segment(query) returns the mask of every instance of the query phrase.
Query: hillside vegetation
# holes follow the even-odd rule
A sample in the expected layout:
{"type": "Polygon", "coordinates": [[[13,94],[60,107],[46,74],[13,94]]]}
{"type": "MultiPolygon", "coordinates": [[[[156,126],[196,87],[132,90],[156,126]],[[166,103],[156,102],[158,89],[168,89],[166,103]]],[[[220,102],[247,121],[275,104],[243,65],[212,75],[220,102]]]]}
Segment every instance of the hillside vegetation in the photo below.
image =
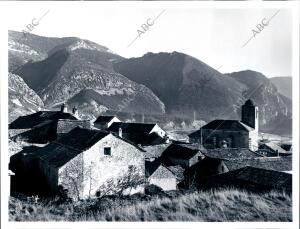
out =
{"type": "Polygon", "coordinates": [[[238,190],[226,189],[228,190],[198,191],[184,194],[174,193],[164,194],[161,196],[153,196],[139,195],[128,197],[120,197],[116,198],[110,197],[104,198],[97,200],[89,200],[72,203],[59,203],[56,201],[38,201],[36,202],[18,198],[11,197],[9,204],[9,217],[11,221],[205,221],[209,222],[224,221],[292,221],[292,197],[284,193],[277,192],[273,192],[262,194],[256,194],[238,190]]]}

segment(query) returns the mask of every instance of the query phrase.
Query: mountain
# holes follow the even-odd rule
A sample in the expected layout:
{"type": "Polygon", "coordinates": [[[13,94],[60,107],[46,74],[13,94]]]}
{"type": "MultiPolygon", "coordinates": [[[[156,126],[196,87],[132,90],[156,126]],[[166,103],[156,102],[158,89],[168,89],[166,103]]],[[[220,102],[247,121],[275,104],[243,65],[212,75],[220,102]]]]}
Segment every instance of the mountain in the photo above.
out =
{"type": "Polygon", "coordinates": [[[42,37],[29,33],[25,35],[23,33],[14,31],[9,31],[8,35],[9,39],[8,43],[9,71],[15,71],[19,67],[23,65],[28,62],[33,62],[37,61],[42,60],[48,57],[48,51],[59,45],[70,42],[76,38],[50,38],[42,37]]]}
{"type": "Polygon", "coordinates": [[[73,44],[76,48],[81,46],[76,44],[80,43],[84,45],[85,42],[90,44],[84,48],[96,48],[102,51],[111,51],[105,47],[92,42],[74,37],[57,38],[53,37],[44,37],[36,35],[29,33],[24,34],[20,32],[14,31],[9,31],[8,35],[9,39],[8,43],[9,57],[9,71],[13,71],[28,62],[33,62],[42,60],[46,58],[50,55],[56,50],[73,44]]]}
{"type": "Polygon", "coordinates": [[[67,101],[68,107],[77,107],[80,111],[84,111],[81,117],[91,118],[95,118],[99,113],[103,113],[107,111],[116,111],[113,113],[117,114],[121,112],[139,114],[161,114],[165,112],[165,108],[163,103],[152,93],[149,93],[150,90],[146,87],[142,85],[140,85],[133,90],[129,89],[119,93],[115,93],[113,90],[111,94],[99,91],[92,89],[88,89],[82,90],[67,101]]]}
{"type": "Polygon", "coordinates": [[[20,82],[21,89],[19,94],[10,92],[10,108],[13,114],[21,114],[20,110],[27,108],[32,111],[43,107],[47,109],[57,109],[62,103],[66,103],[70,107],[77,106],[82,117],[94,118],[100,114],[106,113],[121,114],[127,117],[140,117],[149,120],[165,120],[165,122],[174,121],[181,123],[185,120],[199,120],[210,121],[214,119],[240,119],[240,107],[249,97],[258,105],[260,113],[260,131],[291,135],[292,111],[292,103],[290,98],[286,97],[279,87],[274,85],[271,80],[260,73],[251,70],[226,74],[222,74],[203,62],[191,56],[179,52],[165,53],[148,53],[141,57],[126,59],[114,53],[107,48],[90,41],[74,37],[58,38],[51,38],[28,34],[24,37],[22,33],[10,31],[9,36],[9,69],[13,72],[9,76],[13,82],[20,82]],[[28,100],[31,96],[25,96],[23,101],[22,93],[31,93],[34,101],[28,100]],[[31,101],[34,105],[29,105],[27,101],[31,101]]]}
{"type": "Polygon", "coordinates": [[[290,125],[282,125],[279,123],[284,123],[288,124],[291,120],[292,107],[292,103],[290,99],[280,94],[277,89],[268,78],[259,72],[251,71],[244,71],[228,74],[222,74],[201,61],[182,53],[175,52],[171,53],[160,53],[156,54],[150,53],[138,58],[124,59],[114,63],[114,67],[116,71],[130,79],[147,86],[162,100],[166,107],[166,111],[169,115],[178,114],[192,118],[195,111],[197,119],[208,121],[224,118],[236,119],[240,119],[241,107],[247,99],[252,98],[259,108],[260,120],[260,129],[263,131],[276,130],[276,125],[278,125],[278,131],[282,134],[291,134],[290,125]]]}
{"type": "Polygon", "coordinates": [[[143,84],[152,90],[161,100],[165,104],[168,114],[178,114],[192,118],[194,110],[198,118],[205,119],[211,119],[212,115],[222,117],[236,117],[236,105],[239,101],[243,100],[242,93],[245,89],[244,85],[238,82],[231,77],[224,75],[197,59],[182,53],[175,52],[171,53],[157,53],[159,54],[148,53],[143,56],[138,58],[124,59],[114,63],[114,69],[121,74],[138,83],[143,84]]]}
{"type": "Polygon", "coordinates": [[[292,99],[292,77],[274,77],[270,79],[271,81],[277,88],[280,93],[290,99],[292,99]]]}
{"type": "Polygon", "coordinates": [[[10,73],[9,74],[8,82],[9,96],[9,120],[12,121],[18,117],[18,116],[27,114],[32,113],[41,109],[44,105],[42,101],[38,95],[30,88],[28,86],[20,76],[10,73]]]}
{"type": "MultiPolygon", "coordinates": [[[[75,105],[84,109],[80,112],[89,114],[92,108],[97,108],[98,112],[93,112],[92,117],[99,115],[99,113],[107,109],[116,108],[109,104],[109,100],[116,101],[111,104],[120,104],[124,101],[131,100],[129,106],[125,106],[116,109],[127,109],[130,107],[130,112],[143,113],[164,113],[164,105],[156,95],[146,87],[128,79],[122,75],[114,71],[113,66],[113,62],[122,60],[123,58],[113,53],[107,48],[90,41],[77,38],[60,38],[64,41],[57,42],[57,38],[50,39],[45,37],[46,48],[40,48],[36,43],[33,49],[47,52],[47,57],[41,60],[34,61],[30,61],[19,67],[13,73],[20,75],[24,80],[42,99],[46,107],[51,108],[56,107],[60,104],[67,101],[71,105],[75,105]]],[[[43,37],[35,36],[31,39],[36,38],[42,46],[43,37]]]]}
{"type": "Polygon", "coordinates": [[[254,102],[259,108],[260,126],[261,131],[269,132],[279,134],[290,135],[292,131],[291,127],[292,117],[292,100],[279,93],[276,86],[272,82],[272,81],[262,74],[258,72],[248,70],[246,71],[235,72],[227,75],[245,85],[247,89],[244,93],[245,97],[251,98],[254,102]]]}

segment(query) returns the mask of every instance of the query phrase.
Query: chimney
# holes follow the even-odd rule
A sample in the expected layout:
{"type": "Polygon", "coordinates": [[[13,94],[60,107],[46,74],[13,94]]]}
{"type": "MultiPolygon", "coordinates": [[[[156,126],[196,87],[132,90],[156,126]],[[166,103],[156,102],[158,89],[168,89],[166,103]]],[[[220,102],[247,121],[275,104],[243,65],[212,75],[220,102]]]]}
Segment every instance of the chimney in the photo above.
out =
{"type": "Polygon", "coordinates": [[[145,118],[144,114],[142,114],[142,118],[141,122],[144,123],[145,122],[145,118]]]}
{"type": "Polygon", "coordinates": [[[72,112],[73,115],[77,117],[78,117],[78,109],[75,107],[73,107],[72,112]]]}
{"type": "Polygon", "coordinates": [[[118,136],[122,138],[122,128],[119,128],[118,135],[118,136]]]}
{"type": "Polygon", "coordinates": [[[168,135],[166,137],[165,143],[170,143],[170,139],[168,135]]]}
{"type": "Polygon", "coordinates": [[[67,113],[67,107],[65,103],[63,103],[61,107],[61,112],[66,113],[67,113]]]}

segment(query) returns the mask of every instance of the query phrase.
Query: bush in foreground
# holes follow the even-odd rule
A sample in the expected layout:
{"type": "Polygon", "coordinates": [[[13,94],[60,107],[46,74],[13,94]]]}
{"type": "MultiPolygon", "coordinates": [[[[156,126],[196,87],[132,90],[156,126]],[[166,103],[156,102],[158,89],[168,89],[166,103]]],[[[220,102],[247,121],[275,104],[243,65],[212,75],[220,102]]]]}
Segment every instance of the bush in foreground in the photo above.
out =
{"type": "Polygon", "coordinates": [[[9,207],[10,212],[9,215],[11,221],[206,221],[210,222],[223,221],[281,221],[283,222],[292,221],[292,201],[291,196],[281,192],[271,192],[263,194],[257,194],[236,190],[214,190],[210,191],[202,191],[177,195],[152,196],[140,195],[136,195],[128,197],[107,197],[96,200],[88,200],[69,203],[59,204],[53,201],[39,201],[36,203],[32,201],[22,200],[12,197],[10,198],[9,207]]]}

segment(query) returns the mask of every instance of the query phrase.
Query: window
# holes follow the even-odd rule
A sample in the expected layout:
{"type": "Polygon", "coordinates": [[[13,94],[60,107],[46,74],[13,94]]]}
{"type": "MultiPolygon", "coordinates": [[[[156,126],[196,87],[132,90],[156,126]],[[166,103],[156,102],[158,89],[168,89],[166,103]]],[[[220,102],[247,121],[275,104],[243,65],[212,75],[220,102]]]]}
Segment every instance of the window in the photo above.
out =
{"type": "Polygon", "coordinates": [[[109,156],[111,156],[111,147],[104,147],[104,155],[109,156]]]}
{"type": "Polygon", "coordinates": [[[198,161],[202,160],[206,157],[202,154],[200,154],[198,157],[198,161]]]}
{"type": "Polygon", "coordinates": [[[129,171],[131,171],[135,168],[134,167],[133,165],[129,165],[128,168],[129,171]]]}

